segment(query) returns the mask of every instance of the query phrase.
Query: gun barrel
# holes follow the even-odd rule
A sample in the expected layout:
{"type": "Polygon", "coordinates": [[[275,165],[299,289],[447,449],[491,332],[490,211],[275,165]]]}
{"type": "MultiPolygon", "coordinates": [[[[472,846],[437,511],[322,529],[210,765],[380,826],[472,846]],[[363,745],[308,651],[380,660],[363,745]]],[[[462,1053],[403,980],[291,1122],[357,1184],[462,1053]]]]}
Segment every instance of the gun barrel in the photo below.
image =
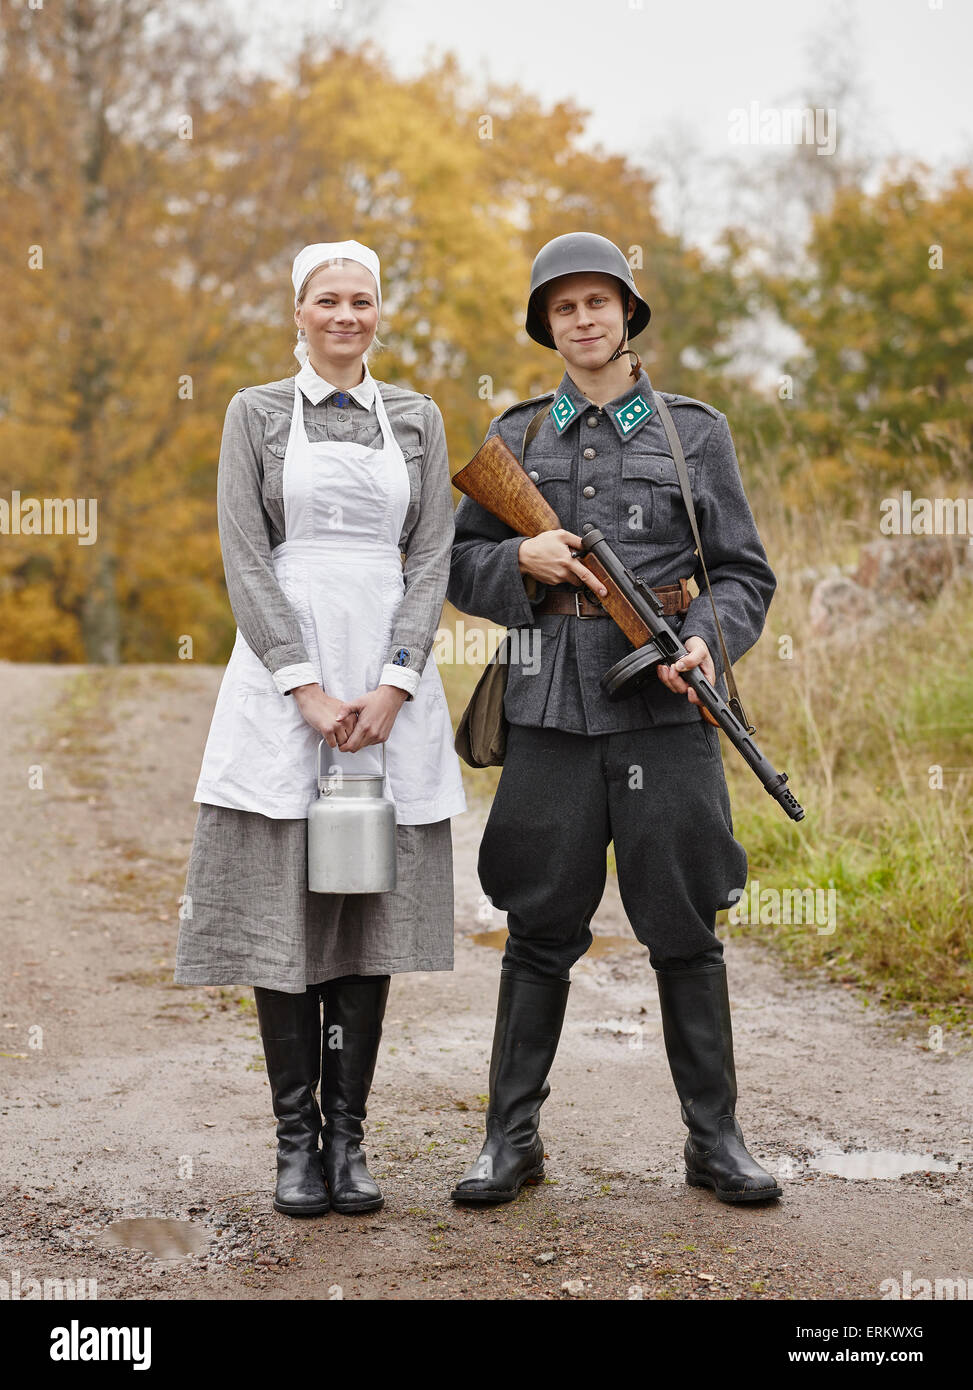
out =
{"type": "MultiPolygon", "coordinates": [[[[683,678],[695,691],[702,705],[711,715],[761,781],[768,793],[776,799],[791,819],[797,821],[804,819],[804,811],[786,784],[787,774],[778,772],[760,750],[747,730],[697,666],[682,672],[683,678]]],[[[624,566],[600,531],[589,524],[582,528],[582,553],[594,555],[645,624],[668,665],[689,653],[686,647],[667,621],[656,596],[624,566]]]]}

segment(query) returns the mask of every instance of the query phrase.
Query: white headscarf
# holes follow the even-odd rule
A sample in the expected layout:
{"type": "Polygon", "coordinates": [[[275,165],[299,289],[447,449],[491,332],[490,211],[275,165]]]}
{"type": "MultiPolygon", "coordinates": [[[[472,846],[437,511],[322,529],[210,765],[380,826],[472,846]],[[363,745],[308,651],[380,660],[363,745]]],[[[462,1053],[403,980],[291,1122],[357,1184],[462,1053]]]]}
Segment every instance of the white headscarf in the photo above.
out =
{"type": "MultiPolygon", "coordinates": [[[[325,263],[339,259],[350,260],[362,265],[372,274],[376,285],[378,314],[381,315],[382,302],[379,258],[372,249],[354,240],[340,242],[311,244],[304,247],[295,257],[292,268],[292,279],[295,296],[295,307],[302,286],[311,272],[325,263]]],[[[293,351],[302,366],[306,363],[308,356],[307,340],[299,334],[298,339],[293,351]]]]}

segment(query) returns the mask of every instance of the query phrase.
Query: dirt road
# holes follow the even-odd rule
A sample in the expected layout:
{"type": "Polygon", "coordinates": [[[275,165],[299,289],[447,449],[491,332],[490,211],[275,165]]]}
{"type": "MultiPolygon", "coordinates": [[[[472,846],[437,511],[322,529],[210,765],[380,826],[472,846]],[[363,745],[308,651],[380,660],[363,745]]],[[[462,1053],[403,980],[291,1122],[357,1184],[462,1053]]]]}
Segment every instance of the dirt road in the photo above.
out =
{"type": "Polygon", "coordinates": [[[388,1203],[373,1216],[296,1221],[273,1212],[274,1121],[249,989],[190,989],[170,983],[178,910],[196,809],[191,797],[221,671],[211,667],[74,668],[0,664],[3,916],[0,1069],[0,1280],[94,1279],[99,1298],[511,1298],[876,1299],[884,1280],[972,1278],[973,1081],[970,1043],[948,1033],[935,1051],[923,1026],[906,1016],[880,1019],[840,989],[786,979],[763,951],[734,940],[728,946],[743,1130],[755,1154],[784,1179],[784,1199],[763,1209],[734,1209],[683,1183],[680,1155],[684,1132],[663,1053],[655,982],[610,886],[594,927],[607,940],[575,970],[564,1035],[543,1117],[550,1180],[508,1206],[479,1212],[454,1209],[447,1190],[479,1148],[501,936],[501,914],[483,918],[474,866],[482,809],[454,820],[457,900],[456,972],[395,977],[369,1117],[367,1151],[388,1203]],[[956,1165],[954,1171],[861,1181],[818,1172],[810,1162],[821,1150],[914,1150],[956,1165]],[[144,1217],[190,1224],[123,1227],[123,1240],[151,1231],[156,1253],[111,1245],[110,1223],[144,1217]],[[184,1236],[197,1252],[178,1258],[171,1236],[184,1236]]]}

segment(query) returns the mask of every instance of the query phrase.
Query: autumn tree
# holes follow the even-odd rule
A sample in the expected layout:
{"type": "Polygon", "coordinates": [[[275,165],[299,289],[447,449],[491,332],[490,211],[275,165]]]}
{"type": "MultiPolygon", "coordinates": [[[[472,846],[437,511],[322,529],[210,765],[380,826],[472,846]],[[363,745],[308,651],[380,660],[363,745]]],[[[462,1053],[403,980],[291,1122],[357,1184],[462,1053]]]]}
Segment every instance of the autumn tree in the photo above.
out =
{"type": "Polygon", "coordinates": [[[787,432],[781,439],[781,469],[795,507],[812,495],[841,503],[865,489],[899,480],[905,487],[940,476],[968,480],[973,459],[973,188],[968,170],[957,170],[938,190],[922,167],[890,175],[873,195],[852,187],[841,190],[829,212],[816,218],[808,249],[809,271],[800,277],[767,277],[765,288],[782,319],[800,333],[804,352],[787,366],[795,382],[787,432]]]}
{"type": "Polygon", "coordinates": [[[98,499],[98,543],[85,547],[55,536],[0,536],[0,653],[20,659],[172,660],[181,635],[193,635],[199,660],[225,657],[233,635],[216,538],[215,477],[223,413],[238,387],[294,373],[291,262],[301,244],[353,236],[379,249],[383,268],[385,348],[372,363],[374,374],[431,393],[444,411],[454,459],[464,463],[503,404],[557,383],[560,363],[522,332],[530,260],[544,240],[570,229],[599,230],[632,253],[654,317],[639,346],[657,385],[702,394],[739,301],[731,276],[663,232],[654,213],[652,177],[620,157],[582,148],[584,112],[564,104],[548,109],[516,87],[475,88],[450,57],[414,77],[398,79],[379,52],[335,37],[302,45],[282,77],[243,74],[225,11],[209,4],[186,11],[151,0],[67,0],[58,8],[5,7],[0,34],[0,172],[10,211],[2,229],[3,403],[0,430],[5,491],[98,499]]]}
{"type": "MultiPolygon", "coordinates": [[[[219,9],[207,0],[190,12],[148,0],[66,0],[58,6],[5,5],[0,15],[0,173],[4,195],[0,304],[5,328],[0,353],[4,398],[0,429],[4,484],[26,495],[97,499],[98,539],[88,547],[52,536],[3,537],[0,549],[0,627],[5,655],[106,661],[172,654],[171,638],[154,627],[189,573],[195,603],[216,613],[219,566],[212,555],[209,511],[200,504],[213,485],[205,458],[212,446],[211,421],[198,407],[200,385],[210,374],[223,391],[247,367],[246,339],[226,330],[234,317],[222,284],[252,261],[259,232],[254,216],[228,217],[235,179],[219,162],[213,131],[205,151],[195,139],[198,115],[217,109],[228,128],[244,92],[229,79],[237,47],[219,9]]],[[[271,151],[262,148],[251,155],[271,186],[271,151]]]]}

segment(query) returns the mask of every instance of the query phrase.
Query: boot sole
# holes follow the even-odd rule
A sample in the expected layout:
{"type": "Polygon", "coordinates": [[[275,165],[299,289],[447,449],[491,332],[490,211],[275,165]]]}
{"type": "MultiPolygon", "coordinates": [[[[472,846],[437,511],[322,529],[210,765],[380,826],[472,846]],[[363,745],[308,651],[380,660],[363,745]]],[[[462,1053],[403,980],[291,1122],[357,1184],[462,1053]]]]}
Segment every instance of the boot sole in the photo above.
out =
{"type": "Polygon", "coordinates": [[[352,1215],[374,1211],[383,1207],[385,1202],[384,1196],[354,1204],[331,1200],[331,1209],[340,1214],[347,1215],[352,1215]]]}
{"type": "Polygon", "coordinates": [[[522,1180],[515,1189],[498,1191],[470,1192],[454,1189],[449,1196],[452,1201],[468,1204],[498,1204],[505,1203],[515,1200],[524,1186],[536,1186],[543,1182],[545,1177],[545,1171],[543,1167],[522,1180]]]}
{"type": "Polygon", "coordinates": [[[274,1209],[279,1212],[291,1216],[305,1216],[312,1217],[327,1214],[332,1208],[332,1204],[328,1202],[322,1205],[309,1206],[305,1205],[292,1205],[279,1203],[276,1199],[272,1202],[274,1209]]]}
{"type": "Polygon", "coordinates": [[[780,1198],[784,1195],[782,1189],[778,1187],[772,1189],[736,1192],[720,1189],[712,1179],[686,1172],[686,1184],[695,1187],[705,1187],[711,1189],[719,1200],[728,1203],[740,1203],[762,1201],[780,1198]]]}

